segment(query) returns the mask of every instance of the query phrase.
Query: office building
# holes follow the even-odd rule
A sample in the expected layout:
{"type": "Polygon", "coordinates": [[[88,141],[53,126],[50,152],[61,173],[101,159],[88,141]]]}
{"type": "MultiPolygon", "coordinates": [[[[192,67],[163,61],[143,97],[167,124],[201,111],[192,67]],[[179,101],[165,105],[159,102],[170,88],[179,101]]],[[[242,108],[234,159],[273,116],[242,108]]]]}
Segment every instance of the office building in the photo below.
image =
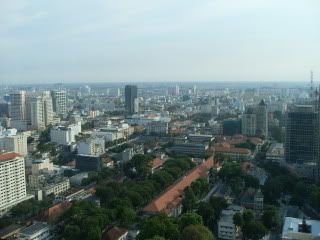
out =
{"type": "Polygon", "coordinates": [[[67,113],[67,102],[66,91],[52,91],[51,94],[52,98],[52,102],[53,110],[56,114],[63,115],[67,113]]]}
{"type": "Polygon", "coordinates": [[[138,91],[137,86],[133,85],[126,85],[125,88],[125,109],[128,114],[131,114],[138,113],[139,109],[138,91]]]}
{"type": "Polygon", "coordinates": [[[18,91],[20,92],[12,93],[10,95],[10,102],[11,102],[9,110],[12,120],[26,120],[26,92],[24,91],[18,91]]]}
{"type": "Polygon", "coordinates": [[[267,137],[268,135],[268,113],[267,106],[264,101],[265,100],[261,100],[259,104],[255,107],[256,121],[256,131],[257,135],[267,137]]]}
{"type": "Polygon", "coordinates": [[[319,130],[319,113],[315,111],[313,106],[309,105],[296,105],[291,109],[287,112],[286,123],[285,151],[285,157],[286,163],[294,168],[298,174],[302,177],[313,179],[318,178],[319,174],[318,168],[319,166],[319,130]]]}
{"type": "Polygon", "coordinates": [[[18,154],[13,152],[6,153],[1,153],[0,156],[0,213],[0,217],[7,213],[11,208],[21,202],[26,200],[30,198],[26,192],[25,169],[25,165],[24,158],[18,154]]]}
{"type": "Polygon", "coordinates": [[[318,163],[319,157],[319,117],[318,112],[314,111],[313,106],[300,105],[296,106],[287,113],[286,124],[285,151],[285,158],[288,163],[302,164],[307,163],[318,163]]]}
{"type": "Polygon", "coordinates": [[[243,135],[252,136],[256,135],[257,127],[257,120],[256,116],[258,116],[254,113],[254,109],[252,107],[248,107],[245,112],[242,116],[241,126],[242,128],[241,130],[243,135]]]}

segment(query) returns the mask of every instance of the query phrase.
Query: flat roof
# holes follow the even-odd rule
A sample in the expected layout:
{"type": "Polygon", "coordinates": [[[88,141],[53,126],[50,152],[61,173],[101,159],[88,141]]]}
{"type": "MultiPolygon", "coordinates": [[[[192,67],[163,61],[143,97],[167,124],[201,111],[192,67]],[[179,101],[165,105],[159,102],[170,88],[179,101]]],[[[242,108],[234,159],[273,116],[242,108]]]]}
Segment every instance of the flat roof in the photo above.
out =
{"type": "MultiPolygon", "coordinates": [[[[283,236],[290,233],[299,233],[298,230],[299,224],[302,224],[303,220],[304,219],[290,217],[286,217],[285,220],[283,227],[282,233],[282,237],[283,236]]],[[[307,225],[311,225],[311,233],[309,233],[313,236],[320,236],[320,221],[314,220],[310,220],[306,219],[306,223],[307,225]]]]}
{"type": "Polygon", "coordinates": [[[48,224],[46,223],[41,222],[37,222],[31,225],[32,226],[27,227],[20,232],[21,234],[30,236],[44,229],[44,228],[48,228],[48,224]]]}

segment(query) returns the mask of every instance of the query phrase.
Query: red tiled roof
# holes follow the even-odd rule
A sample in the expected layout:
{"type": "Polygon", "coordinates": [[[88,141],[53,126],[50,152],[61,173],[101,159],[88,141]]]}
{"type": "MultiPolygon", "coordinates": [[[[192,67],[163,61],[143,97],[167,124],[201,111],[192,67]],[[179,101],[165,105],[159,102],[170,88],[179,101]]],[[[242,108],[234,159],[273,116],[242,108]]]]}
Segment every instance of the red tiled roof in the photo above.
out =
{"type": "Polygon", "coordinates": [[[228,153],[243,154],[249,154],[252,152],[248,149],[244,148],[234,148],[218,147],[214,147],[215,152],[223,152],[228,153]]]}
{"type": "Polygon", "coordinates": [[[213,156],[201,164],[193,169],[184,176],[177,182],[169,187],[166,191],[156,198],[146,206],[143,210],[145,212],[158,212],[169,213],[171,209],[181,203],[182,199],[183,190],[187,187],[191,185],[191,183],[201,177],[207,177],[207,171],[214,166],[213,156]]]}
{"type": "Polygon", "coordinates": [[[112,228],[103,233],[103,235],[101,239],[102,240],[117,240],[128,232],[128,230],[123,228],[117,227],[112,227],[112,228]]]}
{"type": "Polygon", "coordinates": [[[20,157],[20,155],[14,152],[9,152],[5,153],[1,153],[0,156],[0,161],[5,161],[13,159],[17,157],[20,157]]]}
{"type": "Polygon", "coordinates": [[[161,166],[163,163],[161,159],[160,158],[156,158],[152,160],[152,168],[156,168],[161,166]]]}

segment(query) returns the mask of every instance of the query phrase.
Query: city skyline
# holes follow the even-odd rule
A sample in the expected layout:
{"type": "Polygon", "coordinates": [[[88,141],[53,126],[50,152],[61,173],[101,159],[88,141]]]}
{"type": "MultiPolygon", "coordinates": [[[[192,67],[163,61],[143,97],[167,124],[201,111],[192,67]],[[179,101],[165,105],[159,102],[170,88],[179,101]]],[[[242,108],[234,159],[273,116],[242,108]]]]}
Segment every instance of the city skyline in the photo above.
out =
{"type": "Polygon", "coordinates": [[[297,1],[230,0],[204,1],[199,2],[185,1],[164,1],[158,2],[141,0],[133,2],[129,1],[92,1],[88,3],[80,1],[64,1],[46,2],[5,0],[0,3],[0,53],[0,82],[4,84],[51,83],[62,82],[66,83],[85,82],[145,82],[176,81],[181,82],[214,81],[272,81],[276,82],[287,81],[308,81],[309,70],[313,69],[315,73],[315,81],[319,81],[319,70],[320,50],[318,43],[320,36],[318,25],[320,15],[317,1],[313,0],[297,1]]]}

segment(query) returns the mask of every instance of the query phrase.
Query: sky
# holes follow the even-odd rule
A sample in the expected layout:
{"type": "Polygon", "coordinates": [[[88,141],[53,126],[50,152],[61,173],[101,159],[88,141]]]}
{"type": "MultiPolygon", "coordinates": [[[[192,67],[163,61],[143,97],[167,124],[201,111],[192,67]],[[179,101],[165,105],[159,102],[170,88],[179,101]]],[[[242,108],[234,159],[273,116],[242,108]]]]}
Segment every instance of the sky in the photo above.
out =
{"type": "Polygon", "coordinates": [[[40,83],[115,82],[208,81],[309,81],[310,70],[314,70],[315,80],[320,81],[320,0],[112,0],[0,0],[0,82],[5,83],[40,83]]]}

